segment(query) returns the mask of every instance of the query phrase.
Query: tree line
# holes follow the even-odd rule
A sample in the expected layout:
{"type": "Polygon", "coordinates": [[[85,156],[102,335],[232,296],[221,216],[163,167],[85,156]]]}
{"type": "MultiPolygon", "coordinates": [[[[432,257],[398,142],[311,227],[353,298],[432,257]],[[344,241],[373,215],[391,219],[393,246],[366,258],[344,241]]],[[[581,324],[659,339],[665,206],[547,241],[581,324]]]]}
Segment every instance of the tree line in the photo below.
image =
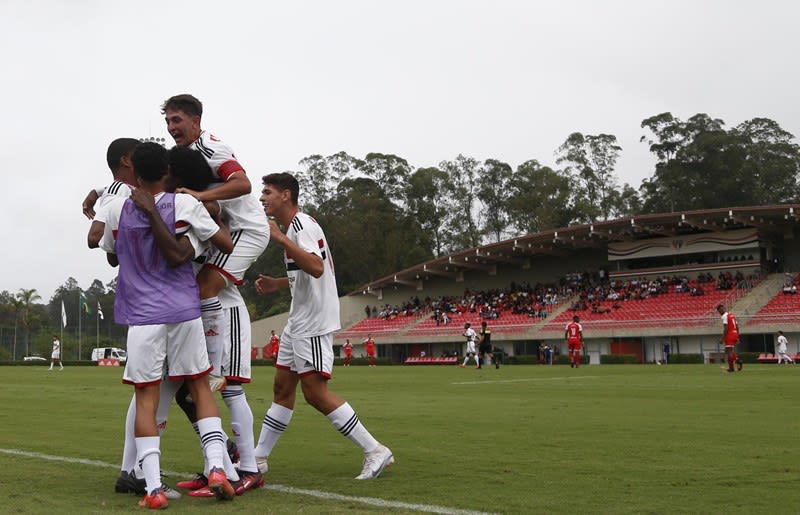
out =
{"type": "MultiPolygon", "coordinates": [[[[657,159],[652,174],[636,188],[627,183],[620,185],[615,166],[623,150],[615,135],[571,133],[555,151],[555,167],[546,166],[533,157],[515,167],[495,157],[482,160],[462,154],[433,166],[417,168],[402,156],[375,152],[359,158],[342,152],[326,156],[315,154],[301,159],[293,172],[301,183],[300,207],[321,222],[333,253],[340,294],[346,294],[361,285],[431,258],[510,237],[570,225],[649,213],[797,202],[800,197],[800,148],[794,136],[769,118],[752,118],[730,128],[721,120],[700,112],[684,121],[668,112],[643,119],[641,141],[657,159]]],[[[90,306],[99,301],[105,313],[112,314],[115,283],[104,285],[97,280],[85,291],[71,277],[44,306],[34,290],[0,293],[0,328],[21,327],[25,335],[60,328],[62,299],[69,313],[79,313],[79,293],[84,292],[90,306]]],[[[285,274],[280,248],[270,246],[248,273],[242,291],[254,320],[288,310],[289,293],[259,297],[252,285],[259,272],[280,276],[285,274]]],[[[100,335],[116,341],[125,333],[108,317],[101,321],[100,335]]],[[[96,337],[97,325],[81,326],[87,338],[96,337]]]]}

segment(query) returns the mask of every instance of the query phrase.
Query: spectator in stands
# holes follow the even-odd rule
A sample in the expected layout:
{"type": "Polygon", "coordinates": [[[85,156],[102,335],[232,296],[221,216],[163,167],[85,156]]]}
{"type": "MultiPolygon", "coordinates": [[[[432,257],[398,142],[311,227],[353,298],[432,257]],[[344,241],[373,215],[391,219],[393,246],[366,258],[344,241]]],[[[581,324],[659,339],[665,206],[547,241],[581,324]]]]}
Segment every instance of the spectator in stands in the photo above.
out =
{"type": "Polygon", "coordinates": [[[784,336],[783,331],[778,331],[777,345],[776,352],[778,360],[777,363],[782,364],[784,360],[788,363],[796,364],[795,362],[787,353],[787,345],[788,341],[786,337],[784,336]]]}
{"type": "Polygon", "coordinates": [[[377,316],[377,306],[375,305],[372,306],[371,314],[372,318],[376,318],[377,316]]]}
{"type": "Polygon", "coordinates": [[[371,310],[369,305],[368,305],[366,306],[365,307],[365,312],[366,318],[370,318],[371,310]]]}

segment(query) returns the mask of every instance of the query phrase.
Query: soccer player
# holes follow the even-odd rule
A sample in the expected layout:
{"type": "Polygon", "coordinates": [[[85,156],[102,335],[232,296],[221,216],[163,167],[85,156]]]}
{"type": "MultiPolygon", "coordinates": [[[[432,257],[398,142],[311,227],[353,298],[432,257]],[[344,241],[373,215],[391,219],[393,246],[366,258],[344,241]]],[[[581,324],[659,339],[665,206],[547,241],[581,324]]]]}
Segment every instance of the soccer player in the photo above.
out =
{"type": "Polygon", "coordinates": [[[349,339],[347,339],[343,347],[344,353],[344,366],[351,366],[352,352],[352,345],[349,339]]]}
{"type": "Polygon", "coordinates": [[[777,352],[778,364],[782,364],[784,360],[789,363],[796,364],[792,357],[787,354],[787,347],[788,341],[783,332],[779,330],[778,332],[779,334],[777,340],[777,352]]]}
{"type": "Polygon", "coordinates": [[[575,315],[573,318],[572,322],[568,323],[565,329],[565,337],[568,347],[569,360],[571,368],[579,368],[581,356],[581,351],[583,343],[583,334],[582,327],[579,316],[575,315]]]}
{"type": "Polygon", "coordinates": [[[279,438],[288,426],[294,410],[297,385],[301,384],[305,401],[328,418],[334,428],[364,451],[363,469],[356,479],[363,480],[376,478],[395,461],[391,450],[377,441],[363,425],[353,408],[345,401],[328,389],[328,380],[331,376],[333,363],[333,333],[340,328],[339,303],[332,256],[322,229],[313,218],[299,211],[297,205],[299,186],[295,177],[287,173],[264,175],[261,201],[267,215],[276,218],[286,229],[285,235],[271,218],[270,239],[283,247],[287,277],[277,278],[261,274],[256,282],[256,289],[261,295],[288,288],[292,296],[289,318],[282,334],[273,387],[273,401],[264,418],[255,453],[261,471],[266,472],[268,468],[267,460],[279,438]]]}
{"type": "Polygon", "coordinates": [[[464,330],[463,335],[466,339],[466,349],[464,361],[460,366],[460,368],[465,368],[466,364],[471,356],[475,360],[476,364],[475,368],[477,369],[481,368],[478,355],[476,351],[475,342],[477,338],[477,334],[471,327],[471,323],[467,322],[464,326],[464,330]]]}
{"type": "Polygon", "coordinates": [[[491,332],[486,321],[482,321],[479,339],[479,353],[480,359],[479,368],[481,368],[485,358],[488,354],[490,362],[494,362],[496,369],[499,369],[499,361],[496,362],[492,351],[491,336],[491,332]]]}
{"type": "Polygon", "coordinates": [[[743,363],[736,353],[736,346],[739,341],[739,333],[738,324],[733,314],[725,310],[724,304],[719,304],[716,309],[721,316],[723,327],[723,333],[720,341],[724,345],[728,366],[727,372],[734,372],[734,363],[736,363],[738,371],[742,371],[743,363]]]}
{"type": "Polygon", "coordinates": [[[91,221],[95,216],[95,207],[99,208],[109,199],[115,196],[122,196],[126,198],[130,195],[131,188],[135,186],[135,179],[131,161],[132,152],[140,142],[133,138],[118,138],[111,142],[107,150],[106,160],[114,180],[108,187],[90,190],[82,204],[82,212],[91,221]]]}
{"type": "Polygon", "coordinates": [[[376,348],[374,338],[373,340],[370,333],[368,336],[362,343],[365,347],[368,359],[368,365],[371,367],[375,365],[376,348]]]}
{"type": "Polygon", "coordinates": [[[60,341],[56,335],[53,335],[52,339],[53,339],[52,349],[51,356],[51,362],[49,370],[53,370],[54,363],[57,363],[60,367],[59,371],[64,369],[63,365],[61,361],[61,345],[60,341]]]}
{"type": "Polygon", "coordinates": [[[274,330],[271,330],[271,334],[269,343],[270,347],[271,358],[272,358],[274,362],[277,358],[279,352],[280,340],[278,336],[276,335],[274,330]]]}
{"type": "Polygon", "coordinates": [[[162,374],[168,360],[170,380],[185,380],[197,407],[199,429],[206,458],[212,466],[208,483],[219,499],[231,499],[236,493],[221,470],[225,438],[217,408],[208,385],[207,375],[211,369],[203,342],[198,289],[189,260],[191,253],[176,240],[177,229],[186,232],[191,231],[199,241],[209,240],[222,251],[232,250],[233,244],[227,231],[216,224],[201,204],[187,195],[164,193],[164,181],[168,166],[166,149],[155,143],[145,143],[138,146],[131,157],[139,188],[132,191],[130,200],[121,197],[111,200],[105,207],[105,227],[101,247],[119,262],[115,317],[117,323],[128,325],[128,357],[123,378],[124,383],[134,385],[136,402],[135,429],[137,456],[143,470],[148,492],[138,504],[153,509],[165,508],[169,503],[161,489],[160,464],[160,440],[156,418],[162,374]]]}
{"type": "Polygon", "coordinates": [[[213,390],[225,388],[225,381],[221,371],[224,342],[225,313],[218,297],[219,292],[230,284],[241,285],[246,271],[265,249],[269,241],[269,226],[263,211],[254,197],[250,195],[252,187],[243,167],[237,160],[231,148],[213,135],[201,128],[202,103],[192,95],[182,94],[168,98],[160,108],[165,118],[167,129],[177,146],[190,148],[201,153],[210,166],[215,180],[222,181],[220,185],[199,191],[184,187],[176,191],[190,194],[202,202],[219,201],[234,243],[234,251],[229,254],[213,251],[197,277],[200,293],[202,317],[209,357],[214,368],[210,381],[213,390]]]}

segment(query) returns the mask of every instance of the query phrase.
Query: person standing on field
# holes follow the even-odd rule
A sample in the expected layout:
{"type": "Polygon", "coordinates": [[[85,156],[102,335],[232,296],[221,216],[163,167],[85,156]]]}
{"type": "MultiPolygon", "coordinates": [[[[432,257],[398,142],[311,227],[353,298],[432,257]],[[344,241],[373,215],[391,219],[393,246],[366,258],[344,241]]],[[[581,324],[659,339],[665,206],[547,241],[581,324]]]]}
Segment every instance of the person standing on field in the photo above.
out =
{"type": "Polygon", "coordinates": [[[777,339],[777,352],[778,364],[782,364],[784,360],[789,363],[795,364],[795,361],[787,353],[787,348],[788,340],[784,335],[783,331],[778,331],[779,335],[777,339]]]}
{"type": "Polygon", "coordinates": [[[53,335],[52,339],[53,339],[52,349],[51,356],[51,362],[49,370],[53,369],[54,364],[58,364],[60,368],[59,371],[64,369],[63,365],[61,361],[61,345],[60,341],[57,336],[53,335]]]}
{"type": "Polygon", "coordinates": [[[475,360],[476,364],[475,368],[477,369],[481,368],[478,354],[476,351],[476,344],[477,334],[471,327],[471,323],[467,322],[464,326],[464,330],[463,335],[466,339],[466,351],[464,360],[460,366],[460,368],[465,368],[468,361],[471,357],[475,360]]]}
{"type": "Polygon", "coordinates": [[[275,173],[264,176],[261,202],[267,216],[273,217],[287,229],[284,235],[274,219],[270,219],[270,240],[283,247],[287,277],[278,278],[261,274],[256,281],[256,289],[261,295],[289,288],[292,298],[288,320],[282,334],[273,385],[273,401],[265,415],[255,452],[257,462],[263,474],[268,470],[268,458],[278,440],[289,424],[293,414],[298,382],[301,386],[305,401],[328,418],[333,427],[364,451],[362,472],[354,479],[363,480],[378,478],[385,468],[395,463],[392,451],[375,439],[362,423],[352,406],[327,388],[333,365],[333,333],[340,329],[339,302],[332,255],[323,230],[313,218],[298,210],[299,183],[290,173],[275,173]]]}
{"type": "Polygon", "coordinates": [[[583,343],[583,334],[582,327],[579,316],[575,315],[570,323],[565,327],[565,338],[567,343],[569,359],[571,368],[579,368],[581,357],[581,351],[583,343]]]}
{"type": "Polygon", "coordinates": [[[723,304],[719,304],[716,309],[721,316],[723,327],[723,333],[721,338],[721,342],[724,346],[728,365],[728,372],[734,372],[734,362],[737,366],[737,370],[741,371],[743,367],[743,363],[736,352],[736,346],[739,342],[740,337],[738,324],[733,314],[726,310],[723,304]]]}
{"type": "Polygon", "coordinates": [[[352,345],[349,339],[347,339],[343,347],[344,355],[344,366],[351,366],[352,354],[352,345]]]}
{"type": "Polygon", "coordinates": [[[368,337],[362,342],[365,346],[366,351],[368,359],[368,364],[370,367],[375,366],[376,347],[374,339],[372,339],[371,334],[368,334],[368,337]]]}

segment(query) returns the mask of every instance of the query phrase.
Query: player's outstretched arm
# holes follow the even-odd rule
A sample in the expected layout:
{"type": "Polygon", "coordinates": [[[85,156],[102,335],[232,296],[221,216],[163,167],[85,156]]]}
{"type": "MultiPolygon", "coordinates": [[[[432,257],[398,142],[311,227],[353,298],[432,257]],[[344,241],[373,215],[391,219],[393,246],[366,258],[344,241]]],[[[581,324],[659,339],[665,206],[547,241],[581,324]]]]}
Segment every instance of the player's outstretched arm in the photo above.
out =
{"type": "Polygon", "coordinates": [[[250,180],[244,172],[240,171],[233,174],[220,186],[202,191],[196,191],[185,188],[180,188],[176,189],[176,193],[187,193],[192,195],[198,200],[202,202],[231,199],[241,197],[239,196],[250,194],[252,187],[250,180]]]}
{"type": "Polygon", "coordinates": [[[289,288],[289,284],[288,277],[279,278],[275,278],[267,275],[259,274],[259,278],[255,282],[256,289],[259,294],[271,293],[281,289],[289,288]]]}
{"type": "Polygon", "coordinates": [[[174,267],[184,263],[193,258],[194,254],[194,250],[187,238],[176,239],[165,223],[156,209],[154,198],[150,193],[146,192],[141,188],[137,188],[131,192],[131,198],[138,209],[142,211],[148,216],[155,241],[159,248],[164,254],[169,264],[174,267]]]}
{"type": "Polygon", "coordinates": [[[92,189],[87,195],[82,203],[82,212],[89,220],[93,220],[95,214],[94,207],[99,197],[97,190],[92,189]]]}

